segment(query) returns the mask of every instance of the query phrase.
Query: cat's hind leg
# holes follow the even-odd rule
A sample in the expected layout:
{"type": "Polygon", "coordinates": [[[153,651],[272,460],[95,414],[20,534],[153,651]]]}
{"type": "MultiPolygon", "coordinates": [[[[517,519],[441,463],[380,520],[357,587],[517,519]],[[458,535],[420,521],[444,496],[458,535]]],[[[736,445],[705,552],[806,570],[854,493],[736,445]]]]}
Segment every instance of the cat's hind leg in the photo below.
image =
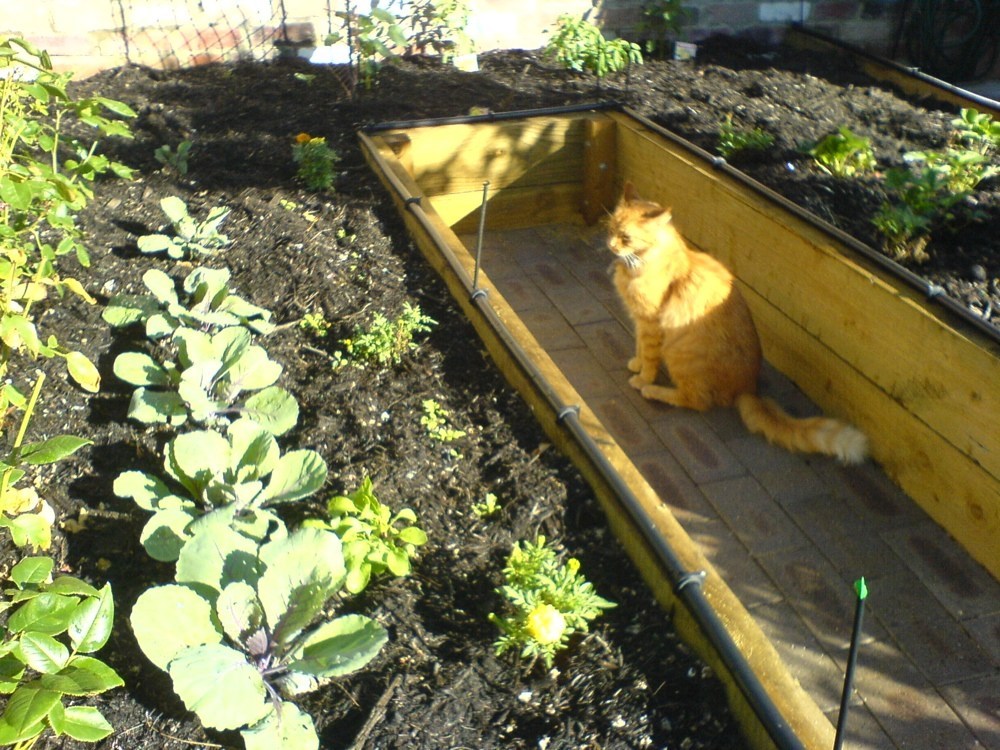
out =
{"type": "Polygon", "coordinates": [[[679,407],[702,411],[710,409],[714,404],[714,400],[708,391],[694,387],[669,387],[647,384],[640,389],[641,395],[645,398],[658,401],[679,407]]]}

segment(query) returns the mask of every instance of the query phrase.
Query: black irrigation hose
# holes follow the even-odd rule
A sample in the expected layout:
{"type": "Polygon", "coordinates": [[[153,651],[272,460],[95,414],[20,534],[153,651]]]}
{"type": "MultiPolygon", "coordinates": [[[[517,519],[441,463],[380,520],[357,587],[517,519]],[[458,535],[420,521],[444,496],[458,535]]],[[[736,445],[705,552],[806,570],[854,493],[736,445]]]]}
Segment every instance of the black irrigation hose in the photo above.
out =
{"type": "MultiPolygon", "coordinates": [[[[758,678],[705,597],[701,585],[704,573],[685,571],[674,550],[660,534],[638,499],[614,469],[579,421],[579,407],[563,403],[524,350],[514,338],[490,305],[486,290],[473,288],[472,281],[437,230],[429,220],[417,196],[408,196],[408,191],[395,175],[387,171],[385,176],[411,213],[434,243],[470,295],[470,299],[548,403],[559,420],[571,434],[618,499],[653,551],[689,612],[714,648],[764,729],[779,750],[806,750],[803,744],[767,694],[758,678]]],[[[582,109],[595,109],[591,106],[582,109]]]]}

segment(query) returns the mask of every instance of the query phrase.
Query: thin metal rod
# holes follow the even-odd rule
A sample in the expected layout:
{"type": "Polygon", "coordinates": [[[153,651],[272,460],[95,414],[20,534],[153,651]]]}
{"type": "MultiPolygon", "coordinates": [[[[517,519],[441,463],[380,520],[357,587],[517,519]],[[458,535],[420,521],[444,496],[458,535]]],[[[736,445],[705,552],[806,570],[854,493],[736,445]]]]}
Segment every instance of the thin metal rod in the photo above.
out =
{"type": "Polygon", "coordinates": [[[834,750],[841,750],[843,743],[847,716],[852,693],[860,638],[862,630],[864,608],[867,595],[867,588],[863,576],[855,584],[857,599],[853,630],[840,707],[834,745],[834,750]]]}
{"type": "Polygon", "coordinates": [[[479,219],[478,231],[475,258],[475,263],[474,274],[472,282],[472,290],[474,294],[479,289],[478,285],[478,281],[484,235],[486,214],[489,183],[489,180],[485,180],[483,184],[483,193],[479,219]]]}

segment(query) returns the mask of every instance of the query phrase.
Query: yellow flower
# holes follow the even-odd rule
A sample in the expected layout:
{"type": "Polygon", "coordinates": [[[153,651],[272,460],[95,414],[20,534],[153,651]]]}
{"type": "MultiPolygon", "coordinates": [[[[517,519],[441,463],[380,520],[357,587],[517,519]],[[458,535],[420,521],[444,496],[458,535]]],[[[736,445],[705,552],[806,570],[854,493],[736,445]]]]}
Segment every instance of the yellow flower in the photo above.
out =
{"type": "Polygon", "coordinates": [[[566,622],[561,612],[551,605],[547,604],[538,604],[528,615],[526,621],[526,629],[529,635],[540,644],[546,645],[558,642],[561,638],[566,628],[566,622]]]}
{"type": "Polygon", "coordinates": [[[309,142],[313,138],[308,133],[302,132],[295,136],[295,142],[301,144],[309,142]]]}

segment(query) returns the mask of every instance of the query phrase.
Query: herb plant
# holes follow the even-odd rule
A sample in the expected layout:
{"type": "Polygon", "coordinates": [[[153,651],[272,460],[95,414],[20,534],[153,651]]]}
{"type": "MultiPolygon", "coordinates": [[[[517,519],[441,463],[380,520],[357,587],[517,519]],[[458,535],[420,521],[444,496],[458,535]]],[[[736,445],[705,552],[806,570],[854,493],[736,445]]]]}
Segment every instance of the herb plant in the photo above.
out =
{"type": "Polygon", "coordinates": [[[562,14],[557,20],[556,29],[545,48],[544,54],[553,58],[565,68],[579,72],[590,72],[600,81],[609,73],[623,70],[630,64],[642,64],[642,54],[638,44],[622,39],[608,40],[598,27],[584,18],[577,18],[569,14],[562,14]]]}
{"type": "Polygon", "coordinates": [[[371,479],[367,477],[353,494],[333,497],[327,504],[329,521],[309,520],[306,525],[332,530],[343,542],[343,550],[347,571],[345,587],[350,593],[358,593],[366,588],[371,578],[389,573],[396,576],[407,576],[410,571],[415,548],[426,543],[427,535],[417,524],[417,516],[411,508],[404,508],[395,513],[387,506],[381,503],[374,493],[371,479]]]}
{"type": "Polygon", "coordinates": [[[189,167],[189,158],[193,145],[190,140],[184,140],[180,142],[175,151],[169,144],[165,144],[157,148],[154,152],[154,158],[166,168],[171,169],[182,177],[187,175],[189,167]]]}
{"type": "Polygon", "coordinates": [[[423,314],[418,305],[405,304],[402,312],[395,320],[390,320],[380,313],[375,314],[368,329],[356,328],[353,337],[339,341],[344,350],[335,354],[334,361],[336,368],[350,364],[361,367],[368,365],[387,367],[399,364],[406,353],[416,348],[416,343],[412,340],[416,332],[429,332],[436,321],[423,314]]]}
{"type": "Polygon", "coordinates": [[[174,236],[163,234],[146,235],[138,239],[138,247],[141,252],[149,254],[164,252],[170,257],[176,259],[187,259],[202,255],[207,256],[214,255],[230,243],[229,238],[217,230],[229,214],[229,209],[221,207],[213,207],[205,220],[199,221],[191,216],[184,201],[176,196],[167,196],[160,201],[161,207],[172,225],[174,236]]]}
{"type": "Polygon", "coordinates": [[[241,731],[247,750],[315,750],[319,745],[312,719],[289,699],[318,688],[330,680],[362,668],[376,656],[388,637],[381,625],[362,615],[327,616],[326,604],[341,591],[346,575],[340,541],[335,534],[319,529],[300,529],[283,538],[258,543],[224,526],[204,528],[185,545],[177,562],[175,583],[149,589],[139,597],[131,613],[131,624],[141,649],[153,663],[170,674],[176,694],[207,728],[241,731]]]}
{"type": "Polygon", "coordinates": [[[974,109],[960,109],[960,117],[953,120],[951,124],[955,129],[955,140],[960,144],[985,156],[1000,151],[1000,122],[994,120],[989,113],[981,113],[974,109]]]}
{"type": "Polygon", "coordinates": [[[426,52],[428,48],[440,55],[443,62],[449,62],[456,56],[472,49],[472,42],[466,31],[469,21],[469,7],[465,0],[414,0],[411,4],[411,10],[407,19],[412,29],[407,41],[409,46],[421,52],[426,52]]]}
{"type": "Polygon", "coordinates": [[[301,133],[296,136],[292,149],[293,161],[298,165],[296,175],[308,190],[319,192],[328,190],[332,187],[335,175],[334,171],[340,156],[327,145],[325,138],[311,136],[307,133],[301,133]]]}
{"type": "Polygon", "coordinates": [[[730,159],[735,155],[748,151],[761,151],[771,147],[774,142],[774,137],[759,127],[750,128],[740,127],[733,124],[732,115],[728,115],[720,126],[718,134],[717,152],[725,159],[730,159]]]}
{"type": "Polygon", "coordinates": [[[226,327],[241,326],[257,334],[265,335],[274,330],[271,312],[229,292],[230,272],[226,269],[212,269],[197,267],[184,280],[179,295],[173,279],[160,270],[151,269],[142,275],[143,283],[150,293],[145,295],[118,294],[112,297],[101,317],[114,328],[143,323],[148,339],[157,340],[171,336],[180,328],[186,327],[208,332],[216,332],[226,327]]]}
{"type": "Polygon", "coordinates": [[[849,177],[859,174],[872,171],[876,165],[874,154],[869,139],[857,135],[844,125],[838,131],[822,138],[807,151],[821,170],[836,177],[849,177]]]}
{"type": "Polygon", "coordinates": [[[580,573],[580,564],[574,557],[562,562],[558,553],[546,543],[545,536],[539,536],[535,542],[515,543],[504,570],[505,584],[497,590],[507,601],[509,614],[499,615],[491,613],[489,617],[502,631],[494,646],[498,655],[512,649],[519,650],[522,657],[534,660],[540,657],[548,668],[558,652],[567,647],[573,634],[588,632],[590,621],[615,604],[595,594],[593,586],[580,573]]]}
{"type": "Polygon", "coordinates": [[[47,557],[28,557],[17,563],[10,571],[9,580],[14,586],[7,589],[0,610],[7,612],[5,635],[0,645],[0,691],[8,696],[0,720],[0,745],[28,749],[46,732],[85,742],[96,742],[110,735],[114,730],[97,708],[75,704],[77,698],[96,695],[123,685],[123,681],[113,669],[92,655],[103,647],[111,634],[114,616],[114,601],[109,583],[99,590],[72,576],[59,576],[53,580],[54,561],[47,557]],[[64,705],[68,697],[75,705],[64,705]]]}
{"type": "MultiPolygon", "coordinates": [[[[78,280],[59,272],[60,258],[72,254],[84,268],[91,262],[75,218],[93,196],[92,183],[97,177],[109,173],[124,177],[132,176],[131,169],[98,153],[101,137],[132,137],[129,128],[121,119],[136,115],[126,104],[101,97],[73,98],[66,92],[70,75],[54,73],[49,55],[23,39],[13,38],[0,42],[0,313],[0,382],[7,379],[9,364],[15,355],[65,357],[71,377],[87,390],[96,392],[100,384],[96,369],[83,354],[60,346],[56,335],[42,336],[36,327],[36,309],[55,291],[60,299],[67,291],[92,305],[94,301],[78,280]],[[82,138],[88,128],[96,132],[93,140],[82,138]]],[[[5,382],[0,391],[0,413],[24,402],[16,382],[5,382]]]]}
{"type": "Polygon", "coordinates": [[[380,66],[384,60],[393,60],[396,56],[395,50],[404,48],[408,41],[399,19],[393,13],[378,5],[379,0],[372,0],[370,14],[357,13],[352,3],[348,3],[346,9],[335,14],[341,21],[345,34],[331,34],[327,39],[327,43],[331,44],[346,38],[350,46],[353,66],[364,88],[368,91],[374,86],[380,66]]]}

